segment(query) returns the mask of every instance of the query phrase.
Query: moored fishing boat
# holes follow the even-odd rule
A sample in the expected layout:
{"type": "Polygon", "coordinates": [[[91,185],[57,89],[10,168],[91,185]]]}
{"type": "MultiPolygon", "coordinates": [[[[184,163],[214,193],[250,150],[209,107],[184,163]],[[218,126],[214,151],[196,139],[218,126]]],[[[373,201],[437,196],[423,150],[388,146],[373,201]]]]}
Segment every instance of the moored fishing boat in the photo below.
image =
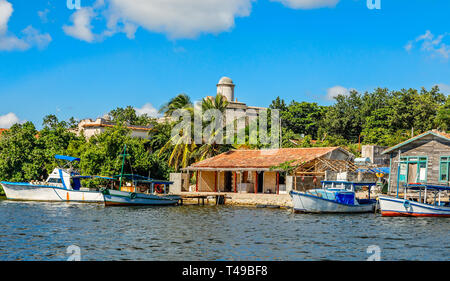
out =
{"type": "Polygon", "coordinates": [[[103,191],[105,206],[136,206],[157,205],[162,206],[173,205],[177,205],[181,199],[181,197],[174,195],[160,195],[148,193],[131,192],[115,190],[107,189],[103,191]]]}
{"type": "Polygon", "coordinates": [[[181,200],[180,196],[167,194],[168,186],[174,183],[169,181],[157,180],[147,177],[131,174],[123,174],[126,155],[126,146],[125,144],[123,155],[121,174],[114,177],[117,180],[119,180],[119,185],[118,190],[110,189],[103,189],[102,192],[105,206],[134,206],[177,205],[181,200]],[[123,186],[123,180],[128,181],[128,185],[123,186]]]}
{"type": "Polygon", "coordinates": [[[342,181],[322,181],[322,189],[312,189],[305,192],[297,191],[292,191],[290,192],[293,202],[293,208],[295,212],[318,213],[356,213],[373,212],[376,204],[376,200],[370,198],[370,193],[371,187],[376,185],[376,183],[362,183],[342,181]],[[367,199],[357,199],[355,191],[363,187],[367,187],[369,195],[367,199]]]}
{"type": "Polygon", "coordinates": [[[45,182],[34,181],[32,182],[10,182],[2,181],[1,184],[5,192],[7,199],[12,200],[41,201],[75,202],[99,203],[103,202],[103,197],[100,191],[81,187],[81,178],[92,178],[94,177],[103,178],[98,176],[82,176],[74,170],[72,163],[76,161],[80,162],[80,159],[75,157],[60,155],[55,155],[55,158],[61,160],[66,161],[66,165],[62,167],[58,167],[54,169],[45,182]]]}
{"type": "Polygon", "coordinates": [[[379,196],[380,209],[382,216],[403,216],[426,217],[450,217],[450,203],[448,202],[441,201],[441,191],[450,191],[450,186],[445,186],[422,184],[414,183],[416,184],[409,184],[405,185],[404,196],[403,198],[399,198],[399,194],[397,192],[397,197],[379,196]],[[418,192],[418,198],[408,198],[408,190],[418,192]],[[429,192],[433,195],[431,199],[427,197],[427,192],[429,192]]]}

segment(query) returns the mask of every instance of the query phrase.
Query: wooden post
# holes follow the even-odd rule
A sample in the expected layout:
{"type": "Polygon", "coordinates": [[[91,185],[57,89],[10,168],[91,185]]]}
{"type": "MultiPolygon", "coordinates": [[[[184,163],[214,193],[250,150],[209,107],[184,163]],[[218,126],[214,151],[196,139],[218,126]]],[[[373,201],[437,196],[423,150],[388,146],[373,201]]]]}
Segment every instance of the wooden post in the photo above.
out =
{"type": "Polygon", "coordinates": [[[215,180],[214,184],[215,192],[217,192],[217,171],[214,172],[215,176],[215,180]]]}
{"type": "Polygon", "coordinates": [[[294,174],[294,190],[296,190],[297,184],[297,176],[295,172],[294,174]]]}
{"type": "Polygon", "coordinates": [[[198,185],[199,177],[199,173],[200,172],[196,171],[196,192],[198,192],[198,185]]]}
{"type": "Polygon", "coordinates": [[[279,195],[279,172],[276,173],[276,177],[277,191],[277,195],[279,195]]]}
{"type": "Polygon", "coordinates": [[[218,181],[217,186],[217,192],[221,193],[220,192],[220,175],[221,171],[218,171],[217,175],[218,173],[217,183],[218,181]]]}
{"type": "Polygon", "coordinates": [[[259,172],[255,171],[255,179],[254,183],[255,182],[254,187],[254,191],[255,195],[257,193],[258,181],[258,173],[259,172]]]}
{"type": "Polygon", "coordinates": [[[234,172],[234,191],[236,194],[237,190],[237,172],[234,172]]]}

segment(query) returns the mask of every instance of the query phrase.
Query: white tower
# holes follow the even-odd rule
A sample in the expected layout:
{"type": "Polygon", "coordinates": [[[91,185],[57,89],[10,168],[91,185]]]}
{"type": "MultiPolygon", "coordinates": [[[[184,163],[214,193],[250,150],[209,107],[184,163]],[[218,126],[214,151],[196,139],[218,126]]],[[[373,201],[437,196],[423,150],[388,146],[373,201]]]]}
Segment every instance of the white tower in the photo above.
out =
{"type": "Polygon", "coordinates": [[[228,100],[226,101],[232,102],[234,99],[234,88],[235,86],[230,78],[226,77],[222,77],[217,85],[217,94],[221,94],[223,96],[228,100]]]}

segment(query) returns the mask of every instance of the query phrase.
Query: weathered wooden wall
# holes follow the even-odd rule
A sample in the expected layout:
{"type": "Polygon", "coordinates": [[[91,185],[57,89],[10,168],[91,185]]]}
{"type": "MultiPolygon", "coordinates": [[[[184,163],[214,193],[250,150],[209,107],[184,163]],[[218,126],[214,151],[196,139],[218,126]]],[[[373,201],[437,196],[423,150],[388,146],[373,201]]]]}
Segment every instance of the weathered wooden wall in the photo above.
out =
{"type": "MultiPolygon", "coordinates": [[[[427,184],[443,184],[439,179],[440,157],[443,156],[450,156],[450,142],[444,140],[444,139],[431,135],[419,139],[411,142],[401,147],[400,148],[400,156],[409,156],[428,157],[427,162],[427,184]]],[[[398,150],[390,154],[391,165],[389,183],[389,191],[393,193],[397,191],[398,165],[398,150]]],[[[400,193],[404,189],[400,186],[399,186],[400,193]]]]}

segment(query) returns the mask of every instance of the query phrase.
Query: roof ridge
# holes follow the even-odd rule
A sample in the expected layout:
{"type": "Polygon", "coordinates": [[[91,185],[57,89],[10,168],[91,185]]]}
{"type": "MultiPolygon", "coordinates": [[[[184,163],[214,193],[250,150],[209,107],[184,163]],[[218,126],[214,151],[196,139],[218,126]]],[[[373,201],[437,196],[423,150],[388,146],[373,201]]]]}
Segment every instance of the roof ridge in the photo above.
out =
{"type": "Polygon", "coordinates": [[[328,146],[326,147],[297,147],[279,148],[273,148],[251,149],[233,149],[228,151],[257,151],[270,150],[274,150],[291,149],[325,149],[340,148],[340,146],[328,146]]]}
{"type": "Polygon", "coordinates": [[[442,137],[450,140],[450,134],[445,133],[447,132],[442,132],[436,129],[431,129],[433,130],[429,130],[417,135],[410,138],[406,140],[388,148],[383,151],[382,154],[388,153],[395,150],[400,147],[410,142],[418,139],[422,137],[430,134],[437,135],[440,137],[442,137]]]}

